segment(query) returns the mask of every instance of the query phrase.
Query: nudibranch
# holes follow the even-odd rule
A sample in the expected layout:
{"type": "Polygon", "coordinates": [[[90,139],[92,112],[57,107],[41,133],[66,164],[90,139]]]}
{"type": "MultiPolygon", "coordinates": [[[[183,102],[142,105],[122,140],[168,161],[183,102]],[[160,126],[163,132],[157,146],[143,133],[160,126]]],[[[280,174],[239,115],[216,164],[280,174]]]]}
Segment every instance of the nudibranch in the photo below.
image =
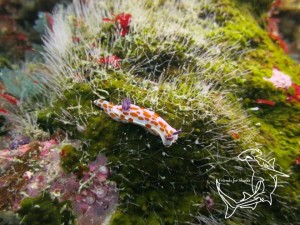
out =
{"type": "Polygon", "coordinates": [[[168,147],[172,145],[178,138],[178,134],[182,131],[177,130],[172,127],[156,113],[147,109],[131,104],[131,100],[127,98],[122,100],[122,105],[114,105],[113,103],[100,99],[94,101],[95,105],[103,109],[106,114],[116,121],[126,123],[133,123],[139,125],[143,127],[152,134],[156,135],[161,137],[163,144],[168,147]]]}

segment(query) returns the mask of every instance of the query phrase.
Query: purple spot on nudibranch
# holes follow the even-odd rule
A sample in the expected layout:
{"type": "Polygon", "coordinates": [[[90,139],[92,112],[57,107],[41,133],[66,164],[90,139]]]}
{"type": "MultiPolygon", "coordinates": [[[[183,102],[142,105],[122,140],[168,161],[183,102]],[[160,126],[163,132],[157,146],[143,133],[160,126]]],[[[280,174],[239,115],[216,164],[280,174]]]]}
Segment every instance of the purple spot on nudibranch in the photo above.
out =
{"type": "Polygon", "coordinates": [[[174,131],[173,135],[176,135],[182,132],[183,131],[179,130],[175,132],[174,131]]]}
{"type": "Polygon", "coordinates": [[[130,109],[131,101],[129,98],[124,98],[122,101],[122,110],[126,111],[130,109]]]}
{"type": "Polygon", "coordinates": [[[172,141],[174,139],[174,135],[176,135],[182,132],[183,131],[179,130],[174,132],[173,133],[171,137],[166,137],[167,140],[172,141]]]}

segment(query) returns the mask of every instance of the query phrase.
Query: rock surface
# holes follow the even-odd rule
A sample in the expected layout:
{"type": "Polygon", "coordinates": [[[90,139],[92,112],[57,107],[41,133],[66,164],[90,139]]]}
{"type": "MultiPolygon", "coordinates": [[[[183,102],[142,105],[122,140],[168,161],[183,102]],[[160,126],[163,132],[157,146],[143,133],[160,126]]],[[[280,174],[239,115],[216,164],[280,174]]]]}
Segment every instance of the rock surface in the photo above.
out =
{"type": "MultiPolygon", "coordinates": [[[[142,2],[135,0],[116,3],[109,1],[77,1],[67,9],[58,8],[53,15],[53,23],[45,39],[44,65],[34,65],[45,82],[41,84],[43,91],[24,100],[25,109],[8,108],[6,116],[10,129],[28,136],[33,140],[56,138],[60,142],[76,141],[75,148],[61,149],[61,170],[82,180],[87,169],[99,154],[105,155],[110,169],[109,180],[118,187],[118,208],[106,217],[107,224],[296,224],[299,219],[299,166],[295,161],[299,157],[300,129],[300,67],[284,53],[280,46],[270,38],[268,32],[258,23],[273,1],[260,1],[260,9],[255,7],[258,1],[223,0],[219,1],[179,1],[163,0],[142,2]],[[169,147],[164,146],[159,138],[141,127],[131,123],[121,123],[114,120],[92,103],[100,97],[118,106],[127,96],[134,104],[157,113],[174,128],[182,130],[177,141],[169,147]],[[232,217],[225,219],[226,213],[224,200],[218,191],[217,181],[221,181],[222,191],[236,201],[245,200],[244,192],[259,194],[259,198],[251,199],[259,202],[244,208],[238,207],[232,217]],[[249,155],[243,157],[239,154],[250,149],[261,149],[245,152],[249,155]],[[35,112],[34,122],[28,123],[28,119],[35,112]],[[275,170],[290,176],[274,175],[275,170]],[[254,169],[256,182],[252,184],[254,169]],[[259,158],[258,164],[251,164],[259,158]]],[[[51,201],[58,201],[47,196],[36,199],[25,199],[19,215],[26,216],[38,209],[29,207],[31,201],[44,205],[40,212],[57,212],[58,208],[51,208],[51,201]]],[[[86,192],[87,202],[94,201],[94,193],[86,192]]],[[[82,214],[77,224],[94,224],[92,220],[86,223],[82,214]]],[[[103,217],[105,209],[97,210],[93,208],[93,213],[103,217]]],[[[65,218],[73,218],[68,214],[65,218]]]]}

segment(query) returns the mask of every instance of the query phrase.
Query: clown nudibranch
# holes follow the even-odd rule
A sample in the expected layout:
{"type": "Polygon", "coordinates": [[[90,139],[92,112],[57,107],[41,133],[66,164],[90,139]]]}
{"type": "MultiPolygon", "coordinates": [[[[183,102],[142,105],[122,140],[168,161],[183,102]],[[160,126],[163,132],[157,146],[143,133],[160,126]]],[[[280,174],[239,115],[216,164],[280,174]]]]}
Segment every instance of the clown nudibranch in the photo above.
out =
{"type": "Polygon", "coordinates": [[[161,137],[163,144],[168,147],[178,139],[178,135],[181,131],[173,128],[164,120],[156,113],[144,108],[131,104],[130,99],[127,98],[122,100],[122,105],[114,105],[113,103],[100,99],[94,101],[95,105],[101,108],[113,119],[119,122],[128,123],[133,123],[139,125],[143,127],[148,131],[153,134],[161,137]]]}

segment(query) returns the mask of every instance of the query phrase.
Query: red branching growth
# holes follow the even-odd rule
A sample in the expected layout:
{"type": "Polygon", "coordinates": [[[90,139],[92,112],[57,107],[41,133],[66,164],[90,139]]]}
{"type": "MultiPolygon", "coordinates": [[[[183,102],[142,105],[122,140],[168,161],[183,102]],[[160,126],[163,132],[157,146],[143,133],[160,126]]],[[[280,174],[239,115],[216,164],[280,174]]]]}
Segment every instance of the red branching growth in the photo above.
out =
{"type": "Polygon", "coordinates": [[[17,40],[26,42],[27,40],[28,42],[28,38],[26,34],[22,33],[18,33],[17,36],[17,40]]]}
{"type": "Polygon", "coordinates": [[[273,36],[279,36],[279,28],[278,23],[279,25],[280,20],[279,18],[275,18],[269,17],[271,18],[267,18],[267,32],[268,30],[269,34],[275,35],[273,36]]]}
{"type": "Polygon", "coordinates": [[[280,0],[275,0],[272,4],[272,6],[278,8],[282,3],[282,1],[280,0]]]}
{"type": "Polygon", "coordinates": [[[234,131],[229,133],[231,134],[230,135],[232,139],[236,140],[240,138],[240,134],[239,136],[238,132],[234,131]]]}
{"type": "Polygon", "coordinates": [[[0,97],[1,97],[5,99],[11,103],[11,104],[18,105],[19,101],[14,97],[8,94],[1,94],[0,92],[0,97]]]}
{"type": "Polygon", "coordinates": [[[121,13],[122,14],[118,14],[115,19],[116,21],[120,23],[121,27],[128,27],[130,22],[131,22],[131,14],[121,13]]]}
{"type": "Polygon", "coordinates": [[[264,104],[272,106],[276,105],[275,104],[275,102],[270,100],[260,99],[256,99],[256,103],[260,104],[264,104]]]}
{"type": "Polygon", "coordinates": [[[80,42],[80,38],[76,36],[73,36],[72,38],[72,42],[75,43],[79,43],[80,42]]]}
{"type": "Polygon", "coordinates": [[[5,89],[4,85],[0,82],[0,91],[3,91],[5,89]]]}
{"type": "Polygon", "coordinates": [[[25,49],[26,50],[31,46],[28,36],[23,32],[22,31],[23,29],[18,25],[13,17],[14,16],[6,15],[0,15],[0,48],[2,48],[6,53],[6,55],[11,55],[12,58],[17,58],[23,54],[25,49]]]}
{"type": "Polygon", "coordinates": [[[281,34],[280,36],[277,36],[271,33],[269,33],[269,35],[273,40],[277,42],[280,47],[282,48],[285,53],[288,53],[289,51],[287,43],[281,38],[281,34]]]}
{"type": "Polygon", "coordinates": [[[7,115],[8,113],[8,111],[6,109],[0,108],[0,116],[2,114],[7,115]]]}
{"type": "MultiPolygon", "coordinates": [[[[8,94],[0,93],[0,98],[4,99],[11,104],[18,106],[19,104],[19,100],[12,96],[8,94]]],[[[0,108],[0,115],[6,116],[9,115],[9,112],[6,108],[5,110],[5,104],[4,106],[2,105],[3,108],[0,108]]]]}
{"type": "Polygon", "coordinates": [[[111,65],[116,68],[120,68],[121,64],[120,63],[121,59],[117,56],[113,55],[112,56],[102,57],[97,61],[101,64],[104,64],[111,65]]]}
{"type": "Polygon", "coordinates": [[[239,134],[235,132],[235,133],[232,134],[233,139],[235,139],[235,140],[239,139],[239,134]]]}
{"type": "Polygon", "coordinates": [[[300,165],[300,157],[297,158],[295,163],[297,164],[295,165],[300,165]]]}
{"type": "Polygon", "coordinates": [[[269,11],[269,16],[266,20],[267,22],[267,30],[269,34],[269,35],[275,42],[279,44],[279,46],[283,49],[285,53],[288,53],[289,51],[287,43],[283,40],[281,33],[280,35],[279,25],[280,19],[275,17],[276,14],[278,14],[277,8],[281,5],[281,0],[275,0],[272,5],[270,10],[269,11]]]}
{"type": "Polygon", "coordinates": [[[115,20],[114,19],[104,18],[103,17],[102,21],[107,22],[115,22],[115,20]]]}
{"type": "Polygon", "coordinates": [[[107,18],[103,18],[103,21],[106,22],[115,22],[117,24],[118,28],[119,34],[124,37],[129,31],[129,27],[131,20],[132,17],[131,14],[125,13],[121,13],[117,15],[113,19],[107,18]]]}
{"type": "Polygon", "coordinates": [[[50,13],[46,13],[46,15],[45,13],[46,17],[50,30],[53,32],[53,25],[54,23],[53,18],[50,13]]]}
{"type": "Polygon", "coordinates": [[[294,93],[293,94],[288,96],[287,99],[289,101],[294,100],[298,102],[299,104],[300,102],[300,86],[296,84],[292,84],[292,88],[294,89],[294,93]]]}
{"type": "Polygon", "coordinates": [[[277,11],[278,7],[282,4],[282,1],[280,0],[274,0],[271,6],[269,13],[272,14],[277,14],[277,11]]]}

